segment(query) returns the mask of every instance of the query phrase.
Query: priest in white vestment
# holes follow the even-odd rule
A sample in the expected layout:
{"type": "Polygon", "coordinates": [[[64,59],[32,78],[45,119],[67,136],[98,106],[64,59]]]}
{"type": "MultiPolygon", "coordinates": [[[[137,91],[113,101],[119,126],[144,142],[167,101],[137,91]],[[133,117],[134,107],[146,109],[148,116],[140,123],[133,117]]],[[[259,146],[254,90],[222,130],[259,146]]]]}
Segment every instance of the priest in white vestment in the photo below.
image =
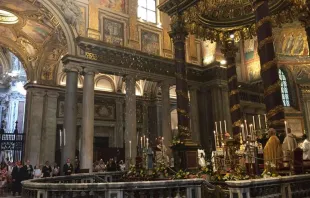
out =
{"type": "Polygon", "coordinates": [[[291,129],[289,128],[287,128],[287,135],[284,140],[282,147],[284,153],[288,152],[286,151],[290,151],[292,152],[298,147],[297,142],[295,136],[291,133],[291,129]]]}
{"type": "Polygon", "coordinates": [[[303,140],[304,140],[302,144],[302,147],[301,147],[303,151],[303,160],[310,160],[310,143],[308,139],[307,140],[307,135],[303,135],[303,140]]]}

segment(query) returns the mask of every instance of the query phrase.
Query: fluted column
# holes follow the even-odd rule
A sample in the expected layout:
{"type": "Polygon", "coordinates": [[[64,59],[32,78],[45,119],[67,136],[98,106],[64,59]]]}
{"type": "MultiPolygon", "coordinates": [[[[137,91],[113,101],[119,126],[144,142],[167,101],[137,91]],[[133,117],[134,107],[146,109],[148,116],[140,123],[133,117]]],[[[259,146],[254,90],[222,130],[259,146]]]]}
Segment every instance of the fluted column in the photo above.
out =
{"type": "Polygon", "coordinates": [[[185,25],[182,17],[178,15],[179,16],[172,16],[172,20],[170,36],[173,40],[175,52],[176,80],[177,107],[178,119],[178,126],[179,134],[181,141],[191,140],[190,124],[189,111],[188,85],[187,82],[187,71],[185,55],[185,44],[186,38],[188,34],[185,29],[185,25]]]}
{"type": "Polygon", "coordinates": [[[239,137],[238,135],[240,131],[240,126],[242,122],[241,119],[242,116],[240,108],[240,100],[238,86],[236,67],[236,61],[235,59],[238,48],[236,47],[234,43],[234,39],[232,35],[225,35],[227,36],[223,44],[222,52],[224,55],[227,62],[227,75],[229,94],[229,103],[231,116],[232,126],[232,134],[235,138],[235,136],[239,137]]]}
{"type": "Polygon", "coordinates": [[[164,139],[164,143],[166,147],[168,152],[168,153],[166,154],[171,155],[170,144],[171,146],[172,140],[171,121],[171,117],[170,110],[171,109],[170,104],[170,91],[169,93],[170,88],[170,84],[167,82],[161,82],[160,84],[161,88],[162,110],[162,132],[164,139]]]}
{"type": "Polygon", "coordinates": [[[124,77],[124,78],[126,85],[125,107],[125,159],[127,160],[127,164],[131,159],[131,163],[135,164],[135,159],[137,155],[137,143],[136,120],[136,98],[135,91],[136,79],[132,76],[127,75],[129,76],[124,77]]]}
{"type": "Polygon", "coordinates": [[[194,142],[196,142],[200,143],[200,135],[199,118],[198,104],[197,91],[198,87],[190,87],[189,92],[190,90],[190,106],[191,124],[192,138],[194,142]]]}
{"type": "Polygon", "coordinates": [[[80,163],[80,168],[83,169],[89,169],[89,172],[92,172],[93,162],[93,153],[94,131],[94,80],[95,72],[94,70],[85,68],[83,72],[84,77],[83,90],[83,101],[82,134],[81,140],[80,163]]]}
{"type": "Polygon", "coordinates": [[[261,75],[264,86],[264,97],[267,113],[268,123],[269,127],[275,128],[279,133],[280,136],[284,137],[284,111],[282,98],[281,91],[281,84],[279,79],[277,63],[273,44],[272,27],[272,20],[269,14],[268,0],[253,0],[253,7],[255,11],[258,43],[258,52],[260,57],[261,69],[261,75]]]}
{"type": "Polygon", "coordinates": [[[64,144],[62,152],[62,165],[65,163],[67,158],[70,158],[72,162],[75,158],[76,143],[77,125],[77,94],[78,78],[78,74],[81,70],[81,68],[69,65],[67,66],[66,66],[64,70],[66,73],[66,88],[65,97],[64,124],[64,136],[65,136],[64,140],[64,144]]]}

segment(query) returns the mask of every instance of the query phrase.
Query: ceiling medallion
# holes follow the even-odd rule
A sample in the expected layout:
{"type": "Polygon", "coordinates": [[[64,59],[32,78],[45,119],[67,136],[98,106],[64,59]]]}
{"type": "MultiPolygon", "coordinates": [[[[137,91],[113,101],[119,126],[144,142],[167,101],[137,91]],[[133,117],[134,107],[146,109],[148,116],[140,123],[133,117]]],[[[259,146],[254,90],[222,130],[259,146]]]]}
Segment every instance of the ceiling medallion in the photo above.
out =
{"type": "Polygon", "coordinates": [[[19,22],[17,21],[19,21],[17,16],[10,12],[3,10],[0,9],[0,24],[15,24],[19,22]]]}

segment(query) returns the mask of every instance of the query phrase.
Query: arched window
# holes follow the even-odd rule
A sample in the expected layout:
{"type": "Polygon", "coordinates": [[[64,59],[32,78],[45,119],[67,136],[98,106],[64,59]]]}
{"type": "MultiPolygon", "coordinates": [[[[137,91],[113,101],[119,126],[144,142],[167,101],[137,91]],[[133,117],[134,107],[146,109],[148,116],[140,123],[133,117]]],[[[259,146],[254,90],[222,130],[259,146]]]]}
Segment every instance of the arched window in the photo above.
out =
{"type": "Polygon", "coordinates": [[[279,76],[281,83],[281,88],[282,98],[284,106],[288,107],[291,106],[290,103],[290,98],[288,90],[288,86],[286,77],[284,73],[280,68],[279,71],[279,76]]]}

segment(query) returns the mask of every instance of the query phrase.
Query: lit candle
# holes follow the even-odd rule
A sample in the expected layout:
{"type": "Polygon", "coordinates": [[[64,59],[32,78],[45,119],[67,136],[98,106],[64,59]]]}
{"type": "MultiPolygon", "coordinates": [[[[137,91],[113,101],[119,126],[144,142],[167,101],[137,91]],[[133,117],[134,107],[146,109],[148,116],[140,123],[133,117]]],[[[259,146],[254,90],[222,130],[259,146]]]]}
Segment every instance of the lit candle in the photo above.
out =
{"type": "Polygon", "coordinates": [[[146,137],[146,144],[148,150],[149,141],[148,137],[147,139],[146,137]]]}
{"type": "Polygon", "coordinates": [[[64,147],[66,144],[66,132],[64,128],[64,147]]]}
{"type": "Polygon", "coordinates": [[[60,148],[62,145],[62,131],[60,129],[60,148]]]}
{"type": "Polygon", "coordinates": [[[225,134],[227,132],[226,121],[225,119],[224,121],[224,126],[225,132],[224,130],[225,134]]]}
{"type": "Polygon", "coordinates": [[[260,130],[261,128],[261,124],[260,115],[258,115],[259,127],[260,130]]]}
{"type": "Polygon", "coordinates": [[[129,156],[131,160],[131,141],[129,141],[129,156]]]}
{"type": "Polygon", "coordinates": [[[214,136],[215,146],[215,150],[217,146],[217,142],[216,131],[214,131],[214,136]]]}
{"type": "Polygon", "coordinates": [[[243,141],[245,141],[245,135],[244,126],[245,125],[241,124],[242,136],[243,141]]]}
{"type": "Polygon", "coordinates": [[[253,130],[255,130],[255,116],[253,116],[253,130]]]}
{"type": "Polygon", "coordinates": [[[288,134],[287,125],[287,121],[284,121],[285,127],[286,137],[288,134]]]}

